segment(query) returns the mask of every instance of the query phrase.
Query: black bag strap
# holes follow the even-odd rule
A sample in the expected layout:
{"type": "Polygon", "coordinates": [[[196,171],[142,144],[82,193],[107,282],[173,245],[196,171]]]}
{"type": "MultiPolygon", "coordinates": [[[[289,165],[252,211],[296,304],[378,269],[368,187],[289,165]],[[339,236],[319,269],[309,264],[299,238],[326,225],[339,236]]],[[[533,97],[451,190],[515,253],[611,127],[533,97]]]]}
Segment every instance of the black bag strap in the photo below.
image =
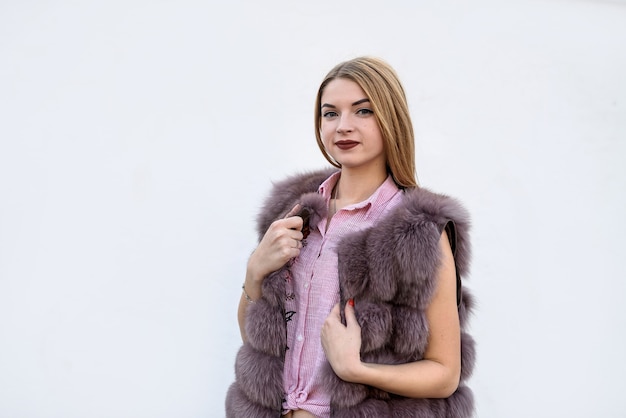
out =
{"type": "MultiPolygon", "coordinates": [[[[456,227],[453,220],[449,220],[446,224],[444,228],[450,243],[451,248],[453,256],[456,261],[456,248],[457,240],[456,227]]],[[[456,273],[457,307],[460,307],[462,294],[462,284],[460,275],[457,268],[455,269],[456,273]]]]}

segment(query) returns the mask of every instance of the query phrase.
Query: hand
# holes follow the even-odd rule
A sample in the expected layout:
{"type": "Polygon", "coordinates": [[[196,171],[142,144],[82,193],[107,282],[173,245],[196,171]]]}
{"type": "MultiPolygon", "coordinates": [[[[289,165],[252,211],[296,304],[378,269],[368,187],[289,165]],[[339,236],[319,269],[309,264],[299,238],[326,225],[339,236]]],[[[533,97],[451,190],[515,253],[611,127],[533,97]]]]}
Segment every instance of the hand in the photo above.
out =
{"type": "Polygon", "coordinates": [[[351,298],[346,305],[345,309],[346,325],[341,322],[340,311],[340,305],[336,304],[327,317],[323,325],[321,332],[321,342],[327,358],[335,373],[343,380],[353,382],[357,381],[358,370],[362,365],[360,357],[361,339],[361,328],[357,321],[354,310],[354,303],[351,298]]]}
{"type": "Polygon", "coordinates": [[[293,215],[300,210],[300,205],[296,205],[284,218],[273,222],[266,232],[258,246],[251,256],[248,262],[248,275],[255,282],[260,283],[266,276],[282,267],[291,259],[298,256],[302,247],[302,243],[303,235],[301,231],[303,224],[302,218],[298,216],[293,215]]]}

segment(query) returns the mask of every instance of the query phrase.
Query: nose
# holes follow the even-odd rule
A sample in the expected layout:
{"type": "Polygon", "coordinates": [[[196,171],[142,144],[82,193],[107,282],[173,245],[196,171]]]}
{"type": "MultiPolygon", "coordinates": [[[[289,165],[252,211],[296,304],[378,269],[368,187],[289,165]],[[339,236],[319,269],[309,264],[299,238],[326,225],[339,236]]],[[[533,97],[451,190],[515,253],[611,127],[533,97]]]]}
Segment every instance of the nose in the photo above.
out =
{"type": "Polygon", "coordinates": [[[340,134],[344,134],[349,133],[353,131],[353,127],[352,122],[349,116],[350,115],[342,115],[339,120],[337,126],[336,132],[340,134]]]}

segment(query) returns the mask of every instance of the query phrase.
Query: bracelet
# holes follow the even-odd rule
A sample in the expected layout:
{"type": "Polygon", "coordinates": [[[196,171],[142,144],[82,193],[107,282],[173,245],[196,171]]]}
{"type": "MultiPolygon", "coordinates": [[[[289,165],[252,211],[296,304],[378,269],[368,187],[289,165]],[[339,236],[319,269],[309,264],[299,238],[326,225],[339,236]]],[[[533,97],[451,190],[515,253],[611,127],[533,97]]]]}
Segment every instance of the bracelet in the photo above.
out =
{"type": "Polygon", "coordinates": [[[254,303],[255,301],[251,299],[247,292],[246,293],[245,287],[245,283],[241,285],[243,286],[241,287],[244,294],[245,298],[248,302],[249,303],[254,303]]]}

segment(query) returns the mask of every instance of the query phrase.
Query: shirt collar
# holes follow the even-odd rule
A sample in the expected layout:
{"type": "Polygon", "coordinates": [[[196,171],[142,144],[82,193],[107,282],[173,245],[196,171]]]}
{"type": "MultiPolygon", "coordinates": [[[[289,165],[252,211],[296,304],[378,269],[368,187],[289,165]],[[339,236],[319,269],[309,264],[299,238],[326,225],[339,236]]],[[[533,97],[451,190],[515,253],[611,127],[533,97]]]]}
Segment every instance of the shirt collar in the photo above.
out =
{"type": "MultiPolygon", "coordinates": [[[[361,202],[346,207],[343,209],[352,210],[366,208],[368,212],[367,217],[372,206],[378,206],[383,205],[399,192],[401,191],[394,181],[391,175],[388,175],[384,182],[379,186],[369,198],[361,202]]],[[[318,188],[318,193],[325,197],[327,205],[331,198],[332,191],[340,177],[341,172],[337,171],[325,180],[318,188]]]]}

